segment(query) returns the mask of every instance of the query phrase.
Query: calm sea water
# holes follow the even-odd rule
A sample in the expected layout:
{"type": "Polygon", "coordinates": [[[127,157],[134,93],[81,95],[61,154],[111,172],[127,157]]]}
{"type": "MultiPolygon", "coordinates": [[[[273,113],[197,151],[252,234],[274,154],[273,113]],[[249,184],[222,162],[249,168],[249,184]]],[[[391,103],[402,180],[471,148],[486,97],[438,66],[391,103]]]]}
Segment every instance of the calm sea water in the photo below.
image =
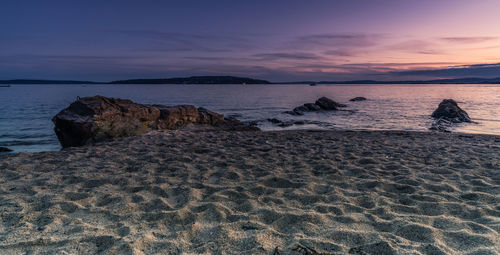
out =
{"type": "Polygon", "coordinates": [[[264,130],[301,129],[352,129],[385,130],[408,130],[427,131],[432,120],[429,116],[443,98],[454,98],[477,124],[462,124],[456,127],[454,131],[468,133],[495,134],[500,136],[500,85],[320,85],[316,86],[300,85],[86,85],[14,85],[8,88],[0,88],[0,146],[8,147],[16,151],[33,152],[38,151],[59,150],[60,146],[53,130],[52,117],[78,97],[98,95],[130,99],[140,103],[173,105],[182,104],[191,104],[204,107],[226,115],[235,117],[246,122],[255,122],[264,130]],[[303,116],[293,116],[282,113],[304,103],[313,102],[321,96],[326,96],[338,102],[348,104],[346,111],[308,113],[303,116]],[[268,118],[276,118],[284,121],[303,120],[308,124],[281,128],[267,121],[268,118]],[[358,102],[348,102],[349,98],[363,96],[369,100],[358,102]]]}

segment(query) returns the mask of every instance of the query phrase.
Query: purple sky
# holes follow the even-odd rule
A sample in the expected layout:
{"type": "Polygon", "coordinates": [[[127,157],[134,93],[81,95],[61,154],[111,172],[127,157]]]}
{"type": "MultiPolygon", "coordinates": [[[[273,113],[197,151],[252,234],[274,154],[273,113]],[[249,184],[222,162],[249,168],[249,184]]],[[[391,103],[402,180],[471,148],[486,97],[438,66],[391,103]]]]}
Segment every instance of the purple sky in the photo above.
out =
{"type": "Polygon", "coordinates": [[[0,11],[0,79],[72,79],[104,81],[134,78],[155,78],[200,75],[233,75],[267,79],[272,81],[373,79],[384,80],[419,79],[466,77],[500,77],[500,19],[498,15],[500,0],[441,0],[402,1],[398,0],[303,1],[287,0],[220,1],[216,0],[204,1],[130,1],[126,0],[88,1],[20,1],[2,0],[0,11]]]}

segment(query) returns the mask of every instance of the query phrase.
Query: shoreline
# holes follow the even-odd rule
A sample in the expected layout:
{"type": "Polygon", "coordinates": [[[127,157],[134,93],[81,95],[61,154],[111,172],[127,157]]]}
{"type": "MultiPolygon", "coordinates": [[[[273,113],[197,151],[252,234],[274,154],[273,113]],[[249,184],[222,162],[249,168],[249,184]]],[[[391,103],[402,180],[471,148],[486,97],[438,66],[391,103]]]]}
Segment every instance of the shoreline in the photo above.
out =
{"type": "Polygon", "coordinates": [[[89,146],[68,148],[60,151],[10,154],[0,160],[0,210],[2,221],[0,225],[0,249],[6,254],[55,252],[117,254],[185,253],[190,254],[273,254],[276,248],[282,254],[302,254],[293,250],[301,246],[333,254],[495,254],[500,246],[500,181],[497,174],[500,169],[500,135],[405,131],[301,130],[231,132],[194,129],[169,131],[154,131],[141,136],[124,138],[89,146]]]}
{"type": "MultiPolygon", "coordinates": [[[[373,130],[371,129],[349,129],[333,128],[325,129],[327,128],[307,129],[290,129],[282,128],[284,129],[261,130],[258,132],[292,132],[296,131],[313,132],[369,132],[378,133],[376,132],[386,133],[414,133],[426,135],[427,134],[434,134],[466,136],[483,136],[500,137],[500,134],[488,133],[471,133],[456,131],[446,132],[442,132],[430,130],[425,131],[423,130],[402,130],[380,129],[373,130]]],[[[24,152],[14,151],[10,152],[0,153],[0,159],[9,155],[15,155],[21,153],[25,153],[29,154],[34,153],[53,152],[57,152],[62,151],[66,148],[61,148],[58,150],[38,151],[30,152],[24,152]]],[[[189,131],[194,129],[191,127],[184,127],[186,128],[177,129],[181,131],[185,130],[189,131]]],[[[202,129],[210,129],[207,127],[202,127],[197,129],[195,127],[194,130],[201,130],[205,133],[207,131],[202,129]]],[[[115,142],[122,139],[132,138],[130,137],[121,137],[115,138],[115,142]]],[[[80,146],[79,148],[89,146],[97,146],[103,142],[100,142],[93,145],[80,146]]],[[[175,130],[165,130],[165,132],[170,132],[175,130]]]]}

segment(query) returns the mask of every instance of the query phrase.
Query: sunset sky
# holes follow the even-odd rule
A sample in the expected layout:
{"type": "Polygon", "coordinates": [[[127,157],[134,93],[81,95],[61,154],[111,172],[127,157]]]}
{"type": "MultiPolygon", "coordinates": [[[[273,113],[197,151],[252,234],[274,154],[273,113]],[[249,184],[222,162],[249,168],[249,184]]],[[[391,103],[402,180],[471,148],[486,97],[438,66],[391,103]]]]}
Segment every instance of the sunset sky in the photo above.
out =
{"type": "Polygon", "coordinates": [[[284,1],[268,0],[236,1],[232,0],[134,1],[122,0],[96,1],[20,1],[2,0],[0,11],[0,79],[73,79],[103,81],[136,78],[156,78],[198,75],[231,75],[267,79],[272,81],[377,79],[383,80],[424,79],[466,77],[500,77],[500,0],[430,0],[408,1],[394,0],[300,1],[290,0],[284,1]]]}

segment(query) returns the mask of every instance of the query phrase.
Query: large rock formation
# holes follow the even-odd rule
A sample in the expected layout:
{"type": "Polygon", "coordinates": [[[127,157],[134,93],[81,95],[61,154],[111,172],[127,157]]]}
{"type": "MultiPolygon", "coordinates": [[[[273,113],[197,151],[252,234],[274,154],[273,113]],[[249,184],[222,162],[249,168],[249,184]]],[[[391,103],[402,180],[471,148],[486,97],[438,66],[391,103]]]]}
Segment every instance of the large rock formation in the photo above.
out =
{"type": "Polygon", "coordinates": [[[432,124],[430,129],[445,132],[449,132],[448,128],[449,128],[455,123],[467,122],[471,122],[471,120],[467,113],[462,109],[458,105],[453,99],[444,99],[439,105],[437,109],[430,115],[436,120],[432,124]]]}
{"type": "Polygon", "coordinates": [[[258,130],[258,128],[245,125],[236,119],[226,118],[222,115],[208,110],[204,108],[197,108],[191,105],[165,106],[163,105],[146,105],[134,103],[130,100],[110,98],[99,96],[80,98],[68,107],[57,114],[52,120],[55,125],[54,129],[60,142],[63,147],[79,146],[112,138],[137,135],[145,133],[152,130],[175,129],[191,124],[195,124],[211,126],[225,130],[258,130]]]}
{"type": "Polygon", "coordinates": [[[306,112],[317,111],[325,110],[327,111],[338,110],[338,108],[342,107],[346,107],[346,105],[342,104],[340,104],[326,97],[321,97],[314,103],[307,103],[301,106],[296,107],[291,111],[284,112],[293,115],[302,115],[306,112]]]}

